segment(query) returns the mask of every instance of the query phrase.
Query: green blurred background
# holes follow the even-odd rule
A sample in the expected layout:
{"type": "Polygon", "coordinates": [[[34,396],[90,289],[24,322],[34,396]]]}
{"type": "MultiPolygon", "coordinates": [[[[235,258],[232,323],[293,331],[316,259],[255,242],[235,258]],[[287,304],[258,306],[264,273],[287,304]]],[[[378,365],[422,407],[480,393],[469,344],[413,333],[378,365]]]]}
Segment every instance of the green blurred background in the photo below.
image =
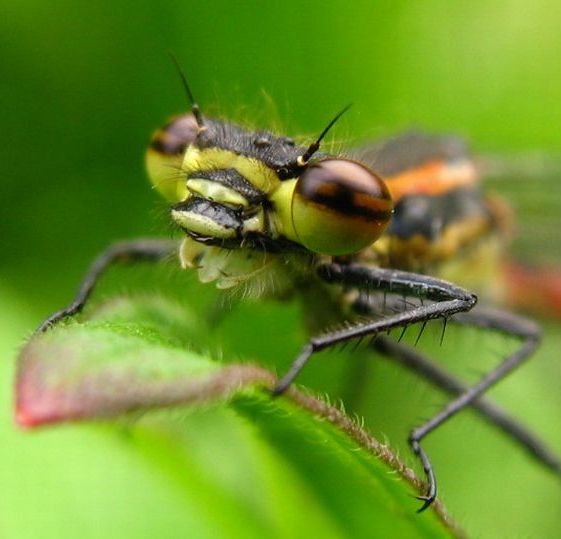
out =
{"type": "MultiPolygon", "coordinates": [[[[290,135],[317,133],[346,102],[355,106],[335,129],[335,140],[351,144],[411,126],[465,135],[478,152],[502,154],[554,156],[561,152],[561,4],[551,1],[479,1],[313,2],[149,1],[52,2],[3,2],[0,24],[1,176],[0,340],[3,398],[0,457],[0,537],[34,537],[17,531],[22,522],[44,517],[36,511],[59,482],[45,477],[42,451],[50,451],[51,475],[71,483],[75,468],[55,456],[81,443],[48,433],[33,436],[16,432],[10,418],[11,380],[16,348],[42,318],[67,301],[92,256],[115,239],[168,233],[163,205],[149,187],[143,169],[143,153],[150,135],[166,118],[186,108],[185,97],[166,52],[173,49],[186,68],[193,89],[204,110],[239,119],[278,124],[290,135]]],[[[458,520],[478,537],[555,537],[561,535],[561,484],[488,427],[467,414],[428,442],[438,468],[445,501],[458,520]]],[[[561,450],[561,410],[558,324],[550,322],[541,357],[496,392],[496,397],[561,450]]],[[[540,158],[529,168],[530,176],[511,182],[500,179],[493,186],[509,195],[521,221],[518,255],[533,263],[561,261],[557,227],[561,192],[554,177],[540,176],[540,158]]],[[[376,363],[372,369],[376,413],[366,413],[371,430],[400,448],[408,428],[442,402],[443,398],[394,367],[376,363]]],[[[284,344],[294,353],[303,337],[290,306],[253,306],[225,322],[224,347],[243,357],[274,359],[266,344],[254,340],[255,328],[284,344]],[[260,314],[259,327],[246,323],[256,310],[260,314]]],[[[472,332],[451,330],[441,354],[463,364],[462,374],[477,372],[511,345],[472,332]],[[475,342],[489,353],[478,362],[471,357],[475,342]]]]}

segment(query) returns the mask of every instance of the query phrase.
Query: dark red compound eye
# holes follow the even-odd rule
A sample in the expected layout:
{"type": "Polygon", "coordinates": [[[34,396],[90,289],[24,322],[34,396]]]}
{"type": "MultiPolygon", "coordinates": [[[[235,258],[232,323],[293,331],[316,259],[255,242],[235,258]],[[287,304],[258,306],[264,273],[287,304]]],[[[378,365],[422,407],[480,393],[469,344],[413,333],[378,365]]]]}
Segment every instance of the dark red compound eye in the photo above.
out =
{"type": "Polygon", "coordinates": [[[200,131],[200,129],[195,118],[192,113],[189,113],[175,118],[155,133],[150,144],[151,149],[162,155],[173,156],[181,154],[185,151],[186,147],[195,142],[200,131]]]}
{"type": "Polygon", "coordinates": [[[368,168],[360,163],[343,159],[326,159],[309,165],[299,178],[293,195],[291,208],[293,224],[298,240],[307,248],[314,252],[331,255],[341,255],[355,253],[376,241],[388,226],[393,210],[393,205],[390,193],[384,181],[368,168]]]}
{"type": "Polygon", "coordinates": [[[196,119],[192,113],[188,113],[172,120],[154,134],[146,155],[146,163],[150,179],[155,188],[166,198],[173,203],[183,201],[187,193],[184,180],[179,173],[186,148],[195,143],[200,132],[196,119]]]}

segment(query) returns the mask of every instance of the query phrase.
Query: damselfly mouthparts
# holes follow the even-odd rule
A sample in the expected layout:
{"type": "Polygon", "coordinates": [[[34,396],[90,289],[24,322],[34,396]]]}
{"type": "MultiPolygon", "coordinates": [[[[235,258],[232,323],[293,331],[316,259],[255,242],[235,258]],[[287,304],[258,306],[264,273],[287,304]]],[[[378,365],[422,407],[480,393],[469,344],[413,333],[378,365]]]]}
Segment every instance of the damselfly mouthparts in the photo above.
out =
{"type": "MultiPolygon", "coordinates": [[[[302,293],[326,298],[326,305],[336,309],[333,318],[346,323],[342,328],[311,338],[273,391],[279,396],[291,385],[313,354],[342,342],[368,337],[379,352],[394,357],[455,396],[437,415],[412,431],[409,440],[412,450],[422,463],[428,482],[420,512],[436,499],[437,485],[433,467],[420,442],[433,430],[470,404],[532,453],[541,462],[561,474],[561,462],[530,432],[479,397],[532,354],[540,340],[540,330],[533,322],[506,312],[476,306],[477,295],[465,289],[467,267],[479,266],[476,279],[467,283],[485,299],[494,299],[489,283],[500,260],[505,218],[504,205],[480,191],[477,168],[460,140],[454,138],[412,133],[340,156],[320,152],[323,138],[345,109],[335,117],[312,144],[300,147],[293,139],[263,130],[254,131],[203,115],[183,80],[192,104],[190,113],[175,118],[156,133],[147,152],[147,167],[153,186],[171,203],[171,219],[183,233],[178,255],[183,268],[197,270],[201,282],[213,282],[221,289],[241,288],[256,296],[285,298],[302,293]],[[423,356],[386,335],[391,329],[426,323],[432,319],[452,320],[514,335],[520,339],[520,347],[472,387],[467,387],[429,362],[423,356]],[[392,309],[394,298],[408,298],[405,309],[392,309]]],[[[112,245],[93,262],[72,304],[50,316],[38,329],[44,331],[61,320],[82,310],[100,276],[113,262],[162,260],[177,248],[175,241],[139,240],[112,245]]]]}

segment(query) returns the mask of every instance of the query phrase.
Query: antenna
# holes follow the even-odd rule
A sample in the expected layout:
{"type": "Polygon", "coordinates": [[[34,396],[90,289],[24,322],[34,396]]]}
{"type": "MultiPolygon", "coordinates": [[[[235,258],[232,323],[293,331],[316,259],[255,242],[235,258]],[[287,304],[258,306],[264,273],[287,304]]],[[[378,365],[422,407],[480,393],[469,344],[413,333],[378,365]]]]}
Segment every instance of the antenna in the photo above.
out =
{"type": "Polygon", "coordinates": [[[191,106],[191,111],[194,116],[198,126],[200,128],[204,127],[204,122],[203,117],[198,104],[195,100],[189,85],[185,74],[177,58],[173,52],[169,51],[169,54],[178,72],[183,84],[184,88],[191,106]]]}
{"type": "Polygon", "coordinates": [[[310,145],[303,155],[297,158],[297,162],[298,166],[305,166],[314,153],[319,149],[321,142],[325,136],[334,125],[340,118],[344,114],[351,108],[352,104],[349,104],[340,111],[328,124],[324,129],[316,140],[316,141],[311,144],[310,145]]]}

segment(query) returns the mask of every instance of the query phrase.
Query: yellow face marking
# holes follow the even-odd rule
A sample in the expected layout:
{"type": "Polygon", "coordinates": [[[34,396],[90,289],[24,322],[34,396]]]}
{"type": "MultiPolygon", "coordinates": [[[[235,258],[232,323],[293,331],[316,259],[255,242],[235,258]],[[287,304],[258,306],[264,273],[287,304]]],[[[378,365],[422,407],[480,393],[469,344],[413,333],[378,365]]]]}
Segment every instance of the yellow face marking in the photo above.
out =
{"type": "Polygon", "coordinates": [[[238,192],[230,188],[215,181],[199,178],[190,178],[187,182],[187,188],[190,192],[195,193],[209,200],[213,201],[215,200],[223,203],[241,207],[248,207],[248,201],[238,192]]]}
{"type": "Polygon", "coordinates": [[[171,214],[174,221],[182,227],[192,232],[211,237],[225,239],[236,237],[236,230],[222,226],[215,221],[203,215],[189,211],[179,210],[172,210],[171,214]]]}
{"type": "Polygon", "coordinates": [[[204,171],[233,168],[256,188],[266,193],[268,193],[276,187],[280,182],[275,172],[256,159],[234,153],[228,150],[217,148],[200,149],[194,146],[190,146],[185,153],[182,165],[182,169],[188,174],[196,173],[198,171],[204,171]]]}
{"type": "Polygon", "coordinates": [[[254,216],[244,220],[243,225],[243,232],[247,234],[251,232],[263,232],[265,225],[265,218],[264,211],[261,207],[254,216]]]}

